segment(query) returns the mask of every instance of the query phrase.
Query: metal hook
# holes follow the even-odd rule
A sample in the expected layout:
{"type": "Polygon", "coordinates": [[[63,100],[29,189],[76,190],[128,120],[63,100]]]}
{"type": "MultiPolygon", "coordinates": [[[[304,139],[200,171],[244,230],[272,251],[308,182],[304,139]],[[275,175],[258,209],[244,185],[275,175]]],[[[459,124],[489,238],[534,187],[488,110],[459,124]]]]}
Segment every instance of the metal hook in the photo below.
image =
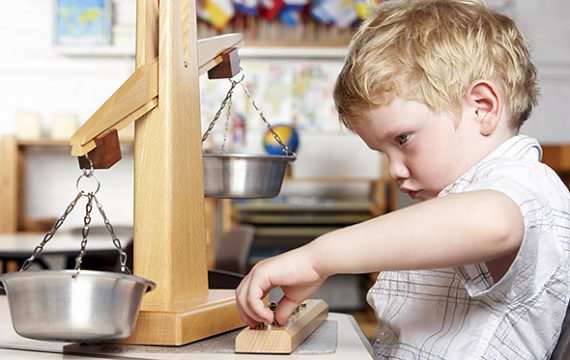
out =
{"type": "Polygon", "coordinates": [[[85,168],[84,170],[84,174],[79,176],[76,182],[76,188],[79,193],[84,196],[88,196],[90,194],[97,194],[100,188],[100,183],[96,176],[95,177],[91,171],[91,174],[85,174],[85,168]],[[89,191],[81,190],[80,187],[80,183],[82,178],[93,179],[96,183],[95,190],[93,191],[89,191]]]}
{"type": "Polygon", "coordinates": [[[87,152],[84,156],[87,160],[89,163],[89,165],[90,167],[88,172],[87,169],[83,168],[83,172],[84,176],[89,177],[93,176],[94,171],[94,167],[93,162],[89,157],[88,153],[87,152]]]}

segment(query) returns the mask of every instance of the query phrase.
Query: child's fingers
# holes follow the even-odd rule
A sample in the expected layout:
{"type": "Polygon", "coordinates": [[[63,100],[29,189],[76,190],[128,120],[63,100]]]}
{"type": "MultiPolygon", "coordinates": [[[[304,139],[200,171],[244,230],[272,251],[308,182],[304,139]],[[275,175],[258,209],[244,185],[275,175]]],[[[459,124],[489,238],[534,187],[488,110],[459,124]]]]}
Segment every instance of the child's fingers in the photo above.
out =
{"type": "Polygon", "coordinates": [[[255,328],[259,323],[250,317],[239,307],[238,306],[238,311],[242,320],[251,328],[255,328]]]}
{"type": "Polygon", "coordinates": [[[247,292],[249,288],[250,279],[247,275],[242,281],[236,290],[236,297],[238,310],[242,319],[247,323],[249,327],[255,327],[260,321],[255,319],[251,314],[251,309],[249,309],[247,299],[247,292]]]}
{"type": "Polygon", "coordinates": [[[236,297],[238,304],[238,308],[243,320],[251,327],[263,322],[270,323],[273,321],[273,314],[270,310],[266,308],[262,300],[264,295],[262,290],[258,287],[252,285],[252,276],[248,275],[242,281],[236,290],[236,297]]]}
{"type": "Polygon", "coordinates": [[[236,289],[235,293],[238,311],[243,321],[246,322],[249,327],[254,327],[259,323],[248,315],[247,311],[244,307],[245,302],[244,301],[245,296],[244,294],[248,286],[249,281],[249,277],[246,276],[240,283],[236,289]]]}
{"type": "Polygon", "coordinates": [[[263,322],[267,324],[271,324],[273,322],[274,316],[273,312],[267,307],[263,301],[263,299],[269,289],[269,286],[261,286],[262,282],[260,280],[260,276],[255,271],[251,275],[251,280],[247,292],[246,301],[249,307],[254,315],[252,317],[260,322],[263,322]]]}
{"type": "Polygon", "coordinates": [[[291,299],[286,296],[284,296],[279,302],[275,310],[275,321],[280,325],[284,325],[289,317],[292,313],[299,305],[299,303],[291,299]]]}

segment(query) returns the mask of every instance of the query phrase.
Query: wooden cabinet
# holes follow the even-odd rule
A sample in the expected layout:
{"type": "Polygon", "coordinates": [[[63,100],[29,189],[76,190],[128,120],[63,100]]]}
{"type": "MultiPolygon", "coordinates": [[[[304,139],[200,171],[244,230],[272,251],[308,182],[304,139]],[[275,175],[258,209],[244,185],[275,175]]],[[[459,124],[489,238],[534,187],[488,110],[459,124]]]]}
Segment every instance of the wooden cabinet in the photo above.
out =
{"type": "MultiPolygon", "coordinates": [[[[26,211],[25,206],[27,194],[26,191],[26,177],[32,174],[26,174],[26,161],[31,149],[35,149],[41,152],[56,150],[55,156],[68,156],[69,141],[61,140],[44,139],[30,140],[19,139],[14,136],[5,136],[0,139],[0,172],[2,180],[0,186],[0,212],[2,220],[0,222],[0,233],[6,233],[22,231],[43,231],[50,228],[54,219],[62,214],[59,213],[55,214],[48,219],[36,219],[29,217],[26,211]]],[[[132,140],[123,141],[129,148],[132,144],[132,140]]],[[[48,174],[33,174],[35,176],[45,176],[48,174]]]]}
{"type": "Polygon", "coordinates": [[[568,187],[570,184],[570,144],[564,145],[542,145],[543,152],[543,156],[542,161],[556,171],[568,187]]]}
{"type": "Polygon", "coordinates": [[[11,136],[0,138],[0,233],[11,232],[17,231],[18,227],[18,192],[21,187],[18,177],[19,169],[18,161],[19,157],[18,143],[15,137],[11,136]]]}

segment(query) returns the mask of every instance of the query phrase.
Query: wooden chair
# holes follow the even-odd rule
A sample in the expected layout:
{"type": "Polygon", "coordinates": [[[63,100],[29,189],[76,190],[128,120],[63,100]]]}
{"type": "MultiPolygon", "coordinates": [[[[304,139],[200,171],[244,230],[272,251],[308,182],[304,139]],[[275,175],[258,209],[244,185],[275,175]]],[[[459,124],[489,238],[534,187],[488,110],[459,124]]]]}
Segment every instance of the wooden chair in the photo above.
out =
{"type": "Polygon", "coordinates": [[[240,225],[231,229],[223,234],[220,239],[215,254],[215,269],[222,270],[243,274],[247,273],[248,269],[248,258],[255,235],[255,228],[250,225],[240,225]]]}

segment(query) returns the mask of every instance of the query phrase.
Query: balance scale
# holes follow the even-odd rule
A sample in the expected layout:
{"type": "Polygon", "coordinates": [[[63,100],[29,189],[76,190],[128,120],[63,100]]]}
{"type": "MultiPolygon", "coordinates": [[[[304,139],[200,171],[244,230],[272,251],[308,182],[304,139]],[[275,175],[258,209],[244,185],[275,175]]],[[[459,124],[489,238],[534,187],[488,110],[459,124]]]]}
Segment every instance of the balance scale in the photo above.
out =
{"type": "MultiPolygon", "coordinates": [[[[208,288],[204,201],[204,182],[202,157],[199,76],[208,71],[211,78],[230,78],[240,71],[237,50],[243,43],[242,34],[231,34],[197,40],[195,0],[137,0],[136,43],[136,71],[94,114],[71,138],[71,154],[80,158],[80,166],[87,167],[85,155],[89,156],[95,168],[108,168],[121,159],[117,131],[135,121],[134,167],[134,274],[155,281],[159,286],[144,297],[134,334],[123,343],[147,345],[182,345],[244,326],[238,314],[233,290],[213,290],[208,288]]],[[[326,309],[322,309],[302,321],[294,321],[290,324],[295,334],[303,333],[303,338],[309,335],[298,330],[299,326],[316,328],[324,319],[322,315],[326,309]]],[[[249,346],[247,351],[256,352],[256,346],[249,346]]]]}

